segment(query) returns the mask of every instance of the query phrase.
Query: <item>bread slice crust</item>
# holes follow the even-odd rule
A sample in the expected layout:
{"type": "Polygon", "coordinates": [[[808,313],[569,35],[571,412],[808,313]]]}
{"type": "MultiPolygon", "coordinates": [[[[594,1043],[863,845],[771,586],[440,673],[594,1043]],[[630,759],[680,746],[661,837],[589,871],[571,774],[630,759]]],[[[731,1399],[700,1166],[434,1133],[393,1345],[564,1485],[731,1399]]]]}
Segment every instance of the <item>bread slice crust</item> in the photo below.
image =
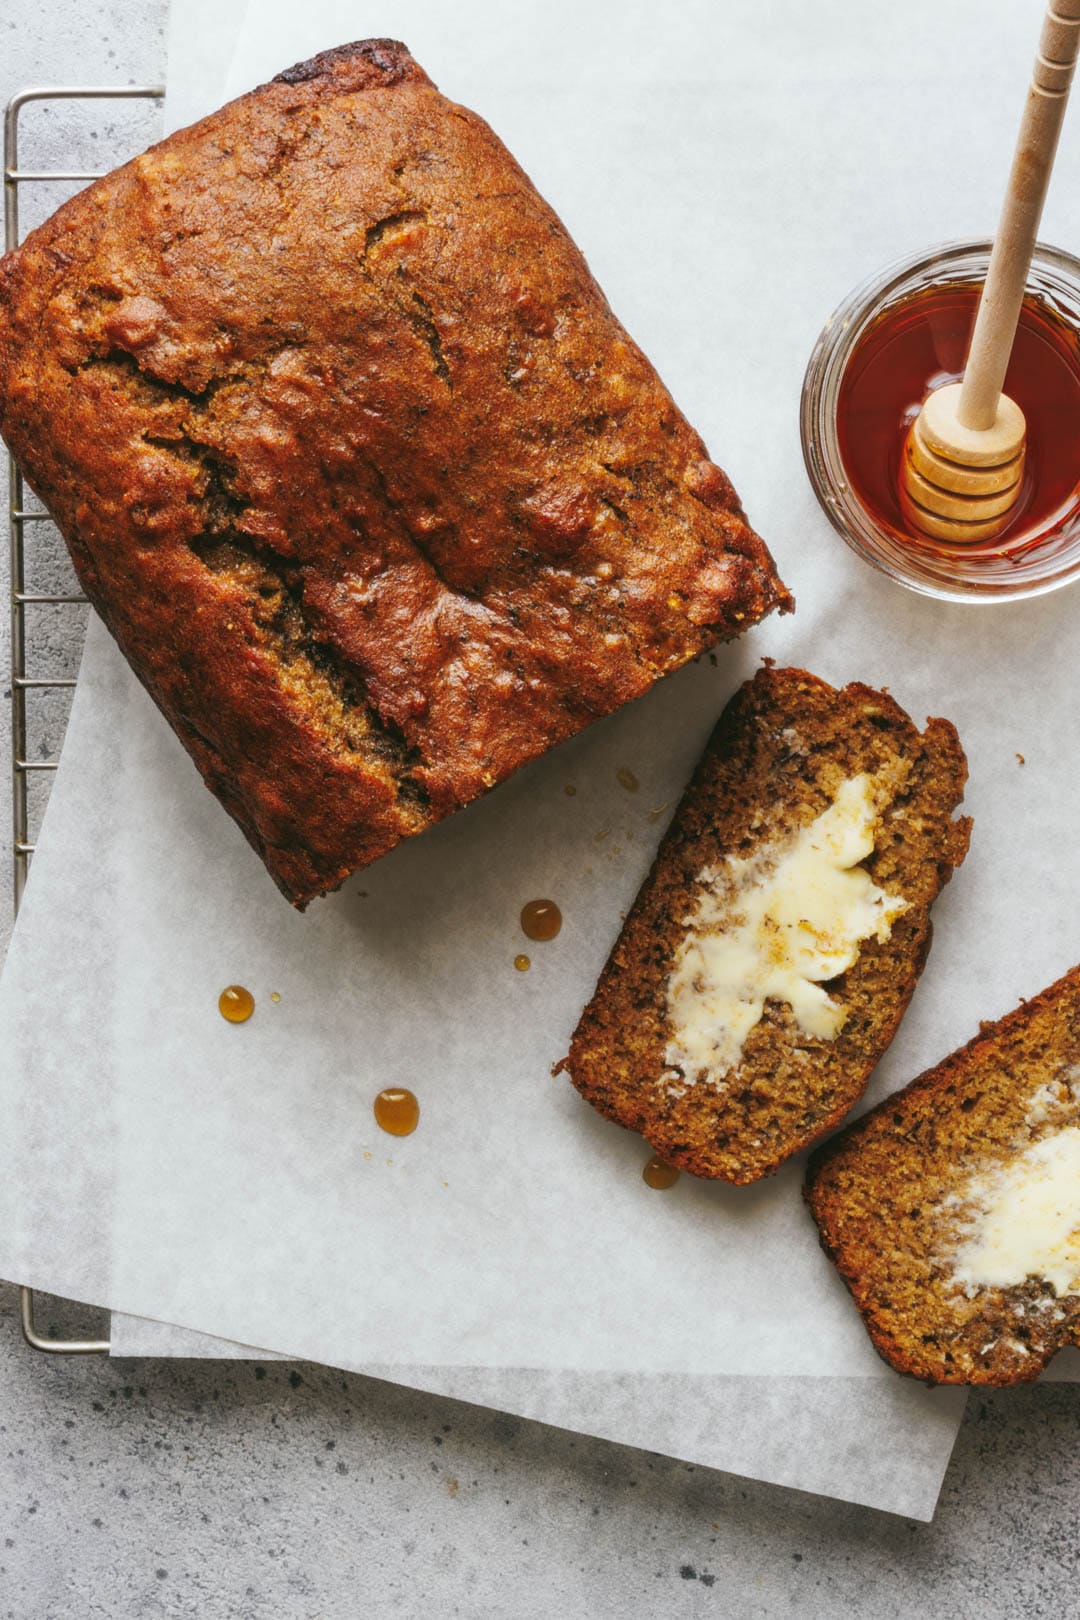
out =
{"type": "Polygon", "coordinates": [[[0,429],[64,535],[84,589],[215,794],[239,824],[286,895],[300,906],[699,654],[792,602],[728,481],[612,312],[566,230],[483,120],[444,97],[400,42],[370,39],[324,53],[174,135],[74,197],[0,264],[0,429]]]}
{"type": "Polygon", "coordinates": [[[955,1279],[955,1248],[967,1229],[964,1206],[954,1203],[972,1178],[1009,1163],[1027,1146],[1080,1120],[1080,969],[1080,965],[997,1021],[984,1023],[970,1041],[825,1143],[810,1159],[804,1193],[825,1250],[848,1286],[878,1352],[896,1370],[932,1384],[1006,1386],[1033,1381],[1061,1347],[1080,1343],[1080,1295],[1058,1295],[1048,1280],[1033,1275],[1013,1286],[966,1288],[955,1279]]]}
{"type": "Polygon", "coordinates": [[[583,1096],[605,1116],[641,1134],[666,1160],[694,1174],[744,1184],[774,1172],[786,1159],[834,1127],[857,1101],[904,1013],[931,944],[930,904],[966,854],[971,822],[952,815],[963,795],[967,764],[955,730],[946,720],[931,719],[922,734],[890,695],[856,683],[837,690],[805,670],[764,668],[739,690],[722,714],[570,1042],[570,1052],[560,1065],[583,1096]],[[829,806],[842,781],[864,772],[892,781],[872,854],[863,865],[878,885],[908,902],[886,941],[864,940],[854,965],[827,989],[845,1009],[846,1022],[832,1041],[804,1035],[786,1004],[767,1002],[762,1020],[746,1039],[739,1064],[715,1087],[702,1079],[684,1088],[662,1084],[668,1035],[667,982],[703,870],[807,825],[829,806]]]}

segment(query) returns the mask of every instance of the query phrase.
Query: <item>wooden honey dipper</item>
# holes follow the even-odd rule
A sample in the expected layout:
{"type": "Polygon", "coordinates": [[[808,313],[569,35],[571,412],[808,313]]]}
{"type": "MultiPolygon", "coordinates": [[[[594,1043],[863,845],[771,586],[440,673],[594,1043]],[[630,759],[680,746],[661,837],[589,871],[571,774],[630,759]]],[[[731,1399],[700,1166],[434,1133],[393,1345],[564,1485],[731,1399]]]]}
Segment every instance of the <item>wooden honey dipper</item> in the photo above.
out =
{"type": "Polygon", "coordinates": [[[907,436],[901,461],[900,498],[905,519],[924,534],[949,541],[972,542],[991,538],[1007,524],[1020,491],[1026,447],[1026,423],[1022,409],[1002,391],[1023,300],[1028,273],[1080,43],[1080,0],[1051,0],[1045,16],[998,229],[980,302],[962,382],[945,386],[930,393],[907,436]]]}

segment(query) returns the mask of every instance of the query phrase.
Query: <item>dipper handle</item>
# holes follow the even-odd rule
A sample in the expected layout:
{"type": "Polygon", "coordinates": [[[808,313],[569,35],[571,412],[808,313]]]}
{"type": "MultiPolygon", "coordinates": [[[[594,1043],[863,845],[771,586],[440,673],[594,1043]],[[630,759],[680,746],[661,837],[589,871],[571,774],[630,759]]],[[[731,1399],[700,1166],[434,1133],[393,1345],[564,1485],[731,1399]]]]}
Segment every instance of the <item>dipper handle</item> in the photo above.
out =
{"type": "Polygon", "coordinates": [[[1028,273],[1080,43],[1080,0],[1049,0],[1002,211],[979,307],[956,414],[962,428],[985,430],[993,426],[1011,352],[1028,273]]]}

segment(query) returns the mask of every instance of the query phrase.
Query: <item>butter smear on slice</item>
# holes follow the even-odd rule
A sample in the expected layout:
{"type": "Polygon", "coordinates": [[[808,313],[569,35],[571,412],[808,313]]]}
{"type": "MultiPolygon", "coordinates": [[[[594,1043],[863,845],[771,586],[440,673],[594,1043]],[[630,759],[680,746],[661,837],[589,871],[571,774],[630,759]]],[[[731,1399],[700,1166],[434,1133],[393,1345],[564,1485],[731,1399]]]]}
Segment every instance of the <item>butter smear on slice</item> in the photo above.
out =
{"type": "Polygon", "coordinates": [[[762,1018],[767,999],[787,1003],[804,1035],[830,1041],[841,1031],[847,1013],[821,986],[853,966],[863,940],[887,940],[894,920],[909,903],[880,889],[859,863],[872,854],[878,818],[873,777],[864,773],[844,781],[831,805],[809,824],[785,839],[770,840],[746,859],[732,856],[700,873],[696,909],[686,921],[687,932],[676,953],[666,991],[670,1036],[665,1051],[666,1083],[692,1084],[702,1078],[717,1082],[738,1065],[746,1038],[762,1018]]]}
{"type": "Polygon", "coordinates": [[[972,1177],[955,1201],[974,1210],[952,1258],[955,1281],[971,1288],[1006,1288],[1023,1284],[1030,1275],[1050,1282],[1058,1296],[1080,1293],[1080,1127],[1072,1126],[1038,1139],[1005,1163],[991,1167],[972,1177]]]}

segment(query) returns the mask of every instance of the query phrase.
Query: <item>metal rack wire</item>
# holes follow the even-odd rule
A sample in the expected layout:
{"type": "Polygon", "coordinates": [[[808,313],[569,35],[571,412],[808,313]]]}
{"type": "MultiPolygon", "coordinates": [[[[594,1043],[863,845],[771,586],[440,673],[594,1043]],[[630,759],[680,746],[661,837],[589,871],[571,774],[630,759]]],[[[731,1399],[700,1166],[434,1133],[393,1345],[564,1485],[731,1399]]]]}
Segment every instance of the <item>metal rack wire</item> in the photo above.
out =
{"type": "MultiPolygon", "coordinates": [[[[56,771],[56,759],[32,759],[28,735],[28,694],[35,691],[54,691],[75,687],[75,678],[57,674],[35,675],[28,674],[27,608],[41,607],[71,608],[85,604],[86,599],[79,593],[41,592],[27,589],[26,534],[28,526],[49,523],[47,512],[28,509],[22,476],[13,458],[9,456],[9,522],[11,677],[11,751],[13,823],[13,900],[17,915],[34,849],[30,826],[29,782],[31,773],[56,771]]],[[[99,177],[99,171],[21,169],[19,162],[19,117],[27,103],[90,100],[160,100],[164,94],[163,86],[30,87],[14,96],[6,107],[4,123],[4,222],[5,252],[19,245],[19,187],[28,184],[89,181],[99,177]]],[[[34,1349],[61,1354],[107,1353],[110,1347],[108,1339],[58,1339],[36,1331],[33,1290],[21,1288],[21,1327],[27,1341],[34,1349]]]]}

